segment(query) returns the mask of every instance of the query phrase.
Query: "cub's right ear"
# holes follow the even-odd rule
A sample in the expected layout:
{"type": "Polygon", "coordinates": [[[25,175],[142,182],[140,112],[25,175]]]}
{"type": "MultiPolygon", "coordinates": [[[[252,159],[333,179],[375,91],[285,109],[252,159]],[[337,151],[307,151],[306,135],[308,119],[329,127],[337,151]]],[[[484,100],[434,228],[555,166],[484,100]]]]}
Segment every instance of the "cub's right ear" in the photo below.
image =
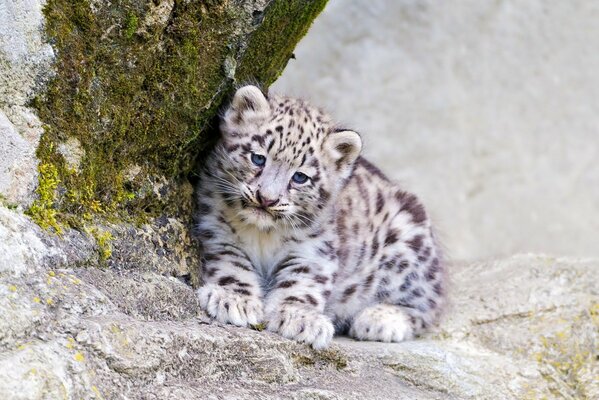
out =
{"type": "Polygon", "coordinates": [[[237,90],[234,96],[230,106],[225,115],[226,122],[238,125],[243,121],[254,121],[267,118],[271,111],[268,101],[260,89],[256,86],[248,85],[237,90]]]}

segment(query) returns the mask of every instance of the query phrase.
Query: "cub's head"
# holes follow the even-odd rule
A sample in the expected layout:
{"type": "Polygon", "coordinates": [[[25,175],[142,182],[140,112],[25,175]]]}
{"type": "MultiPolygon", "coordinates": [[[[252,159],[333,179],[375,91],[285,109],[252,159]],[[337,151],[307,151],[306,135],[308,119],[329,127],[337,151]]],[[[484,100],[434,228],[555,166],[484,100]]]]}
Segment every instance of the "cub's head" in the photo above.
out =
{"type": "Polygon", "coordinates": [[[313,225],[321,216],[351,173],[354,163],[360,154],[362,143],[359,135],[354,131],[337,129],[326,114],[300,100],[274,96],[267,98],[256,86],[246,86],[237,90],[230,106],[225,112],[221,125],[222,138],[216,150],[216,171],[208,171],[226,202],[244,222],[265,230],[286,226],[295,229],[313,225]]]}

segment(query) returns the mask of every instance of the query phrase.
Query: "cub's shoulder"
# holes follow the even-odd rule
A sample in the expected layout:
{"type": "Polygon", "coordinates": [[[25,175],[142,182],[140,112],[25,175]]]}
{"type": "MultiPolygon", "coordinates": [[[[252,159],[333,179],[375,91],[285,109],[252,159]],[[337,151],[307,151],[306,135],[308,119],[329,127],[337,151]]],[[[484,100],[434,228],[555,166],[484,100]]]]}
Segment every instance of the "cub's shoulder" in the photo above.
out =
{"type": "Polygon", "coordinates": [[[377,167],[363,157],[361,155],[356,161],[355,168],[351,176],[361,176],[364,178],[376,178],[377,180],[381,180],[387,183],[391,183],[387,176],[377,167]]]}

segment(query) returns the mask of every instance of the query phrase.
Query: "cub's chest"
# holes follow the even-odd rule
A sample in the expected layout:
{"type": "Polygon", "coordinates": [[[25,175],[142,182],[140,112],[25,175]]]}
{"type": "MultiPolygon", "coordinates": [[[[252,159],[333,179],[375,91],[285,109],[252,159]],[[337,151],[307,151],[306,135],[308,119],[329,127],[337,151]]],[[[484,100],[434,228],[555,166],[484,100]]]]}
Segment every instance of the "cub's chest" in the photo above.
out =
{"type": "Polygon", "coordinates": [[[258,273],[265,278],[271,275],[276,266],[289,252],[289,247],[284,238],[279,234],[272,232],[265,232],[251,229],[238,232],[238,236],[239,244],[246,253],[258,273]]]}

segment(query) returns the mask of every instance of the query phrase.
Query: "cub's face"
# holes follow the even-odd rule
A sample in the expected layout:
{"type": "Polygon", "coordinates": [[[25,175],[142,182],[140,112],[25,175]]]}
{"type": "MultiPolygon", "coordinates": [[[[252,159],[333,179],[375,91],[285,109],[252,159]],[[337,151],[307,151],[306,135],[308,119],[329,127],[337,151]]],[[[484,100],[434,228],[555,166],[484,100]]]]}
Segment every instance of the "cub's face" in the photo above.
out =
{"type": "Polygon", "coordinates": [[[245,86],[237,91],[230,107],[226,112],[221,125],[222,139],[216,150],[218,171],[209,171],[226,203],[244,223],[253,225],[264,231],[284,227],[295,229],[311,226],[319,220],[322,212],[334,198],[349,175],[361,149],[361,140],[356,132],[344,130],[336,130],[325,115],[301,101],[277,97],[267,100],[260,90],[253,86],[245,86]]]}

